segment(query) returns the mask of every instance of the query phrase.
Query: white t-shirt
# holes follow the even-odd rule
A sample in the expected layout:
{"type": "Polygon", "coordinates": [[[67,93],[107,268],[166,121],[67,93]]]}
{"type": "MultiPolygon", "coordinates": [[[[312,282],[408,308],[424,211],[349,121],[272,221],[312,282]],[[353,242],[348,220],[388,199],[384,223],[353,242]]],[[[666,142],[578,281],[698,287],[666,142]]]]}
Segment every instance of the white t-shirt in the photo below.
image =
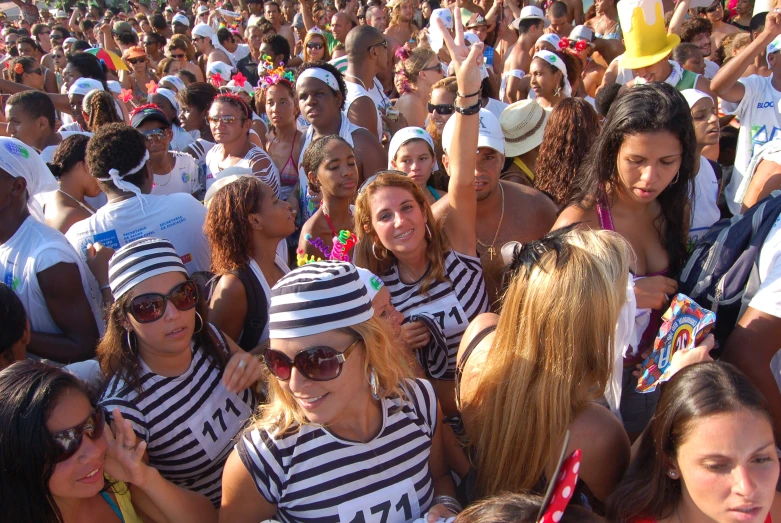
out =
{"type": "Polygon", "coordinates": [[[509,106],[509,104],[493,98],[489,98],[485,108],[486,109],[496,116],[498,120],[501,116],[501,115],[505,108],[509,106]]]}
{"type": "Polygon", "coordinates": [[[199,175],[199,170],[196,160],[189,154],[176,151],[171,151],[175,158],[175,164],[172,170],[166,174],[154,174],[154,183],[151,194],[156,195],[163,195],[179,193],[191,194],[195,194],[200,190],[199,175]]]}
{"type": "Polygon", "coordinates": [[[75,223],[66,234],[67,239],[84,260],[86,244],[98,242],[105,246],[117,249],[129,242],[146,237],[155,237],[169,240],[182,260],[189,273],[210,270],[209,246],[202,229],[206,215],[206,208],[188,194],[177,193],[169,195],[143,195],[143,211],[140,198],[134,197],[114,202],[109,202],[89,218],[75,223]]]}
{"type": "Polygon", "coordinates": [[[3,282],[14,290],[19,297],[27,313],[33,331],[42,333],[61,334],[62,330],[56,325],[50,314],[38,282],[37,274],[46,270],[59,263],[72,263],[78,267],[81,278],[82,287],[92,310],[97,325],[102,336],[104,326],[99,307],[100,295],[97,285],[86,266],[62,233],[36,220],[32,217],[28,217],[12,237],[0,246],[0,266],[3,270],[3,282]]]}
{"type": "Polygon", "coordinates": [[[717,221],[720,219],[720,212],[718,208],[718,181],[714,170],[710,163],[705,157],[701,157],[700,162],[700,168],[695,178],[693,201],[690,227],[689,234],[689,242],[693,244],[717,221]]]}
{"type": "Polygon", "coordinates": [[[236,51],[232,53],[228,53],[234,64],[236,63],[250,54],[249,44],[238,44],[236,51]]]}
{"type": "Polygon", "coordinates": [[[171,150],[179,151],[183,151],[186,147],[195,142],[195,138],[181,127],[173,124],[172,129],[173,137],[170,146],[171,150]]]}
{"type": "Polygon", "coordinates": [[[371,98],[377,108],[377,128],[378,136],[382,137],[383,129],[383,122],[381,116],[385,114],[386,110],[390,105],[390,101],[382,89],[382,85],[375,76],[373,86],[368,90],[364,88],[361,84],[353,82],[354,78],[350,79],[352,81],[345,81],[347,89],[347,93],[345,109],[346,114],[352,103],[360,97],[367,96],[371,98]]]}
{"type": "Polygon", "coordinates": [[[771,83],[772,77],[763,77],[756,74],[737,80],[745,86],[745,95],[737,107],[735,113],[740,121],[740,127],[733,172],[729,185],[725,189],[725,198],[731,212],[735,215],[740,213],[741,203],[736,201],[736,193],[740,186],[751,158],[757,149],[769,141],[781,136],[781,118],[776,105],[781,98],[781,93],[773,88],[771,83]]]}
{"type": "MultiPolygon", "coordinates": [[[[759,289],[749,304],[751,308],[781,319],[781,217],[779,217],[762,245],[758,261],[758,269],[760,281],[759,289]]],[[[781,390],[781,349],[772,357],[770,366],[780,390],[781,390]]],[[[781,347],[781,340],[777,344],[781,347]]]]}

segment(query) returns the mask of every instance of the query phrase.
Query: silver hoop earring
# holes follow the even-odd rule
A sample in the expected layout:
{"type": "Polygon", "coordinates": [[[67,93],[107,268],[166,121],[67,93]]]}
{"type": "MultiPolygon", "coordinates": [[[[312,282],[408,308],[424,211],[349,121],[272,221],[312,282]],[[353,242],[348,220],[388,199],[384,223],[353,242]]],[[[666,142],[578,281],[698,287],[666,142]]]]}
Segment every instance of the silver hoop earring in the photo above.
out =
{"type": "Polygon", "coordinates": [[[198,320],[200,320],[200,326],[196,331],[195,329],[194,334],[200,333],[204,326],[204,322],[203,319],[200,314],[196,311],[195,313],[198,320]]]}
{"type": "Polygon", "coordinates": [[[673,180],[670,184],[671,185],[673,185],[677,183],[679,179],[679,175],[680,171],[678,171],[675,176],[673,180]]]}
{"type": "Polygon", "coordinates": [[[428,239],[432,239],[433,237],[433,236],[428,225],[428,223],[425,224],[425,225],[428,236],[428,239]]]}
{"type": "Polygon", "coordinates": [[[137,346],[135,349],[133,346],[131,338],[131,331],[127,330],[126,333],[128,348],[130,352],[131,355],[135,355],[137,352],[137,346]]]}
{"type": "Polygon", "coordinates": [[[378,256],[376,252],[376,244],[372,243],[372,252],[375,258],[380,261],[385,259],[387,255],[383,255],[383,257],[378,256]]]}
{"type": "Polygon", "coordinates": [[[372,397],[376,400],[380,400],[379,391],[379,384],[376,372],[372,366],[369,381],[372,393],[372,397]]]}

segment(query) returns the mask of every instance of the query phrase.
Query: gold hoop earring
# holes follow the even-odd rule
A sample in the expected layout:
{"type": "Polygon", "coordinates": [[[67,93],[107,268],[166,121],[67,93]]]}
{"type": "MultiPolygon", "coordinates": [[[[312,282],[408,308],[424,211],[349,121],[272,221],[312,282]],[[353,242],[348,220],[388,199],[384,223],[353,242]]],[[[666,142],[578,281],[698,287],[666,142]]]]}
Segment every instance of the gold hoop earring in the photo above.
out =
{"type": "Polygon", "coordinates": [[[203,320],[203,319],[200,314],[196,311],[195,314],[197,319],[200,320],[200,326],[196,331],[195,329],[194,334],[196,334],[202,331],[203,328],[205,323],[203,320]]]}
{"type": "Polygon", "coordinates": [[[137,352],[137,346],[135,349],[133,346],[131,338],[131,331],[127,330],[126,333],[128,348],[131,355],[135,355],[137,352]]]}

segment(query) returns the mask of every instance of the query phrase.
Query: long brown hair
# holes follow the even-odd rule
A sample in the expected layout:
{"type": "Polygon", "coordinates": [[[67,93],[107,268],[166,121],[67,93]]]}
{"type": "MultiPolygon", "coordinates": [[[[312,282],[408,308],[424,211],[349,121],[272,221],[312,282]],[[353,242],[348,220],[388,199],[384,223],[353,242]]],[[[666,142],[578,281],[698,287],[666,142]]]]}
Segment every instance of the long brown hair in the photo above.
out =
{"type": "Polygon", "coordinates": [[[406,190],[412,195],[427,219],[427,225],[430,232],[427,236],[428,247],[426,253],[430,268],[420,284],[421,293],[425,294],[433,283],[446,281],[444,263],[445,255],[449,249],[448,241],[441,227],[435,220],[428,201],[419,186],[410,178],[398,171],[380,171],[375,177],[361,188],[355,204],[354,217],[356,233],[359,240],[354,249],[355,261],[356,266],[365,268],[378,275],[384,274],[396,261],[396,256],[381,243],[372,224],[371,197],[383,188],[396,187],[406,190]]]}
{"type": "Polygon", "coordinates": [[[559,207],[566,204],[570,195],[570,188],[579,166],[599,133],[599,119],[593,107],[582,98],[565,98],[556,105],[551,112],[545,128],[537,162],[536,174],[534,182],[536,188],[548,194],[559,207]]]}
{"type": "Polygon", "coordinates": [[[664,386],[654,415],[648,428],[641,437],[636,456],[622,480],[608,499],[607,510],[609,521],[624,522],[649,518],[660,520],[671,516],[681,499],[681,479],[670,478],[667,473],[670,466],[677,458],[677,452],[698,420],[718,414],[748,410],[763,416],[772,424],[771,413],[766,399],[751,381],[734,366],[722,362],[704,362],[687,367],[680,371],[664,386]]]}
{"type": "Polygon", "coordinates": [[[564,228],[523,246],[511,265],[514,274],[505,296],[490,354],[483,366],[479,382],[470,394],[462,395],[462,415],[469,443],[476,455],[478,496],[489,496],[505,491],[519,492],[531,490],[543,475],[546,467],[555,460],[561,440],[577,414],[591,401],[603,395],[613,369],[615,327],[625,298],[631,249],[626,241],[614,232],[564,228]]]}
{"type": "Polygon", "coordinates": [[[252,227],[247,216],[259,212],[263,203],[262,182],[256,178],[246,176],[224,186],[215,193],[209,205],[204,226],[204,232],[210,245],[211,259],[211,270],[216,274],[223,274],[245,267],[254,255],[252,243],[252,227]]]}
{"type": "MultiPolygon", "coordinates": [[[[106,384],[115,376],[119,376],[131,388],[141,392],[140,376],[141,372],[141,362],[136,343],[132,348],[128,344],[128,331],[122,326],[129,322],[126,309],[133,296],[129,291],[110,306],[106,330],[97,347],[96,354],[102,373],[106,377],[106,384]]],[[[199,299],[195,309],[202,319],[202,329],[193,333],[192,339],[208,356],[214,360],[220,369],[224,370],[227,360],[227,349],[219,339],[208,323],[208,308],[202,292],[199,292],[199,299]]]]}

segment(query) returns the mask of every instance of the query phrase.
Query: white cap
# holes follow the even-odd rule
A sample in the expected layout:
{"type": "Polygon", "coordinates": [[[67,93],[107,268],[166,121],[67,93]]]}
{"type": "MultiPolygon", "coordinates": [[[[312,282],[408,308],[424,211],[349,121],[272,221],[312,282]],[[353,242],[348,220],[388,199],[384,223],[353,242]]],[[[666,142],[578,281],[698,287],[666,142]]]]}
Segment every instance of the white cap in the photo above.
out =
{"type": "Polygon", "coordinates": [[[122,88],[122,87],[121,83],[115,80],[108,80],[107,82],[107,86],[108,86],[111,93],[116,94],[121,94],[122,88]]]}
{"type": "Polygon", "coordinates": [[[384,285],[383,281],[369,270],[362,268],[356,266],[360,279],[366,287],[370,300],[373,300],[376,295],[377,295],[384,285]]]}
{"type": "Polygon", "coordinates": [[[438,166],[435,153],[436,149],[432,137],[425,129],[418,127],[411,126],[398,130],[393,136],[390,142],[388,150],[388,169],[395,169],[390,162],[394,160],[399,148],[408,142],[414,139],[424,140],[429,146],[434,157],[433,171],[438,170],[438,166]]]}
{"type": "Polygon", "coordinates": [[[452,31],[454,28],[453,14],[448,8],[439,8],[432,11],[430,18],[428,34],[428,38],[431,48],[437,52],[444,46],[444,38],[439,27],[440,26],[433,21],[436,19],[440,19],[448,30],[452,31]]]}
{"type": "Polygon", "coordinates": [[[586,26],[582,25],[578,25],[573,28],[568,38],[572,40],[577,39],[584,39],[590,42],[592,42],[594,38],[594,31],[590,28],[586,26]]]}
{"type": "Polygon", "coordinates": [[[63,10],[59,9],[54,11],[54,18],[68,18],[67,13],[63,10]]]}
{"type": "Polygon", "coordinates": [[[767,46],[766,51],[766,55],[769,55],[780,50],[781,50],[781,36],[778,36],[767,46]]]}
{"type": "Polygon", "coordinates": [[[520,21],[531,19],[535,19],[543,21],[545,29],[550,26],[550,21],[545,15],[542,9],[538,7],[534,6],[525,6],[521,11],[520,17],[512,22],[511,27],[518,30],[520,21]]]}
{"type": "Polygon", "coordinates": [[[200,37],[206,37],[211,38],[215,33],[213,28],[207,24],[202,23],[198,23],[192,30],[193,37],[197,36],[200,37]]]}
{"type": "Polygon", "coordinates": [[[547,33],[542,35],[537,39],[536,43],[543,41],[548,43],[553,46],[555,50],[559,50],[559,43],[562,39],[555,33],[547,33]]]}
{"type": "Polygon", "coordinates": [[[208,13],[210,11],[208,6],[207,6],[202,5],[197,8],[197,14],[200,15],[204,13],[208,13]]]}
{"type": "Polygon", "coordinates": [[[188,27],[190,26],[190,22],[188,18],[184,15],[180,13],[178,13],[174,15],[172,19],[172,23],[178,23],[184,25],[188,27]]]}
{"type": "MultiPolygon", "coordinates": [[[[483,147],[490,148],[504,155],[504,135],[498,120],[494,114],[485,109],[481,109],[479,113],[479,126],[478,149],[483,147]]],[[[450,144],[453,144],[453,136],[456,118],[450,118],[443,129],[442,138],[443,147],[446,153],[449,153],[450,144]]]]}

